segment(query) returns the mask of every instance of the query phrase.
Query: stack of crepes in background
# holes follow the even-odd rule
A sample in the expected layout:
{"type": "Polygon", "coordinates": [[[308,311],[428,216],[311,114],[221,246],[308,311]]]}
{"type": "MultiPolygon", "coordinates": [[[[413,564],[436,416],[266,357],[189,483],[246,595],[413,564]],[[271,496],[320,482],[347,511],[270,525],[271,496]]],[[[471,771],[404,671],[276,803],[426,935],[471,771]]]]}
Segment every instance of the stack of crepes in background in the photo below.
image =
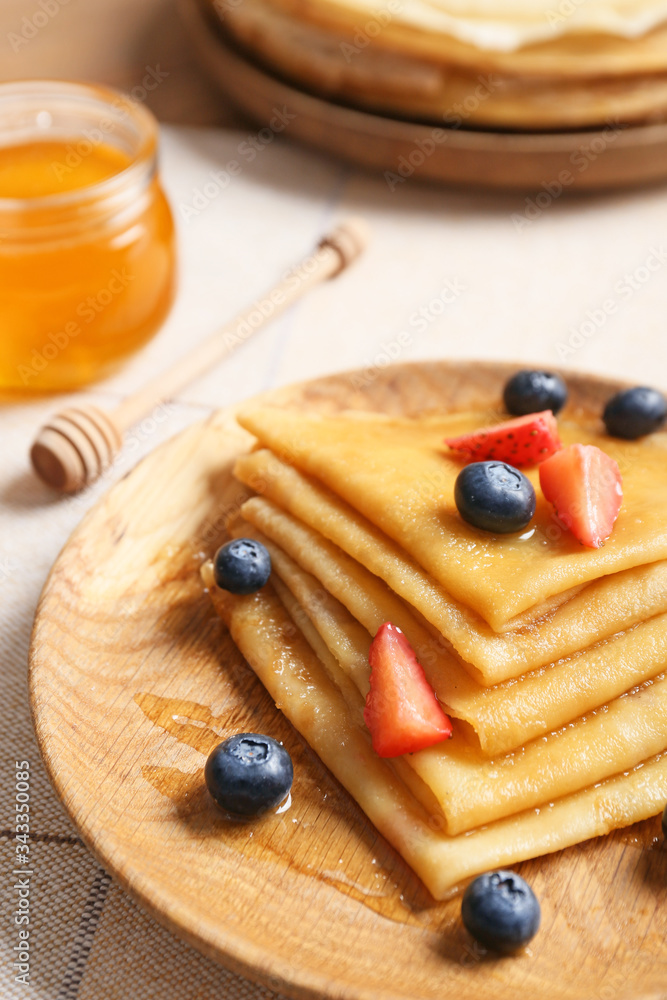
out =
{"type": "Polygon", "coordinates": [[[667,113],[667,0],[472,0],[205,0],[218,23],[242,48],[291,82],[326,97],[386,114],[445,125],[515,130],[549,130],[624,124],[663,119],[667,113]]]}
{"type": "Polygon", "coordinates": [[[266,407],[241,414],[240,423],[259,439],[256,449],[239,459],[234,474],[255,492],[232,525],[232,534],[261,540],[271,554],[274,575],[268,587],[248,597],[235,597],[212,586],[213,599],[241,651],[286,715],[438,899],[464,878],[488,869],[545,854],[659,813],[667,801],[667,558],[667,434],[656,434],[637,442],[623,442],[598,433],[599,420],[559,421],[563,443],[598,444],[619,463],[624,479],[624,502],[612,535],[602,549],[584,549],[558,521],[540,491],[536,468],[526,470],[539,498],[535,518],[521,535],[492,535],[463,523],[453,502],[454,482],[462,462],[448,454],[442,440],[488,424],[488,414],[460,414],[414,421],[364,414],[322,416],[266,407]],[[454,737],[424,751],[388,760],[374,754],[361,712],[369,685],[368,647],[379,626],[388,621],[404,630],[454,727],[454,737]]]}

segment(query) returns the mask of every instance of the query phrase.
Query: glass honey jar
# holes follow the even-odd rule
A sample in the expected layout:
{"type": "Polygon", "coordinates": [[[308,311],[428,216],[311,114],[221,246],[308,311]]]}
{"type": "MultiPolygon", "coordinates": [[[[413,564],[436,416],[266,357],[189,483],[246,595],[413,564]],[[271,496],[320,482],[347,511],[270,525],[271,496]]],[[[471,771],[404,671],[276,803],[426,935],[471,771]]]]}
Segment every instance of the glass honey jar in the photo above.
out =
{"type": "Polygon", "coordinates": [[[152,115],[135,100],[105,88],[85,84],[43,81],[0,84],[0,390],[28,393],[70,390],[111,374],[129,354],[141,346],[158,330],[172,303],[175,283],[175,245],[173,219],[157,175],[157,125],[152,115]]]}

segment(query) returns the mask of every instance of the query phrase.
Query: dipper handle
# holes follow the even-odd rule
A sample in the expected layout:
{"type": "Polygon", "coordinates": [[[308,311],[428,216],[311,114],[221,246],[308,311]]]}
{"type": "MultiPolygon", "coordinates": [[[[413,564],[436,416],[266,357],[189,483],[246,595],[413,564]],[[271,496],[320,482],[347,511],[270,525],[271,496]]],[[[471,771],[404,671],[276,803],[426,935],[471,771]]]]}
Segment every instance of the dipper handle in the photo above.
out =
{"type": "Polygon", "coordinates": [[[321,240],[315,250],[285,274],[281,280],[233,320],[223,326],[175,364],[155,378],[109,413],[86,403],[71,407],[50,419],[40,431],[31,449],[31,460],[38,477],[61,492],[72,493],[92,483],[112,462],[121,447],[124,432],[160,402],[173,397],[184,387],[219,363],[271,320],[279,315],[320,282],[338,275],[361,254],[368,242],[368,227],[362,219],[348,219],[321,240]]]}

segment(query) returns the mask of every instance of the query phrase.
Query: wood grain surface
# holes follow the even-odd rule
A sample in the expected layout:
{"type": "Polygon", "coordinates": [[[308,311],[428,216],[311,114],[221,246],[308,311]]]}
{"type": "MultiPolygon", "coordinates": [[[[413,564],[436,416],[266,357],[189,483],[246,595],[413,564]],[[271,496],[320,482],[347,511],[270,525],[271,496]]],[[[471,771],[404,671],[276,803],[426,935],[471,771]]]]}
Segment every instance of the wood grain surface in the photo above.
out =
{"type": "Polygon", "coordinates": [[[261,61],[242,52],[211,17],[204,0],[178,0],[182,18],[203,65],[224,95],[259,125],[267,125],[277,108],[287,108],[293,117],[284,133],[292,139],[376,172],[382,172],[394,187],[407,177],[470,187],[529,190],[575,190],[594,190],[651,183],[667,177],[667,124],[650,124],[610,129],[551,132],[517,132],[467,128],[440,128],[441,122],[419,123],[373,113],[325,99],[263,67],[261,61]]]}
{"type": "MultiPolygon", "coordinates": [[[[202,587],[198,568],[225,538],[225,522],[247,495],[229,474],[236,455],[251,444],[227,411],[165,443],[111,490],[77,529],[53,568],[37,612],[31,654],[31,696],[37,736],[51,780],[85,841],[115,878],[160,921],[208,955],[287,996],[357,1000],[441,1000],[444,995],[467,1000],[514,1000],[519,995],[547,1000],[647,1000],[663,996],[667,965],[667,859],[657,819],[516,867],[532,884],[542,903],[543,926],[524,954],[500,960],[482,951],[461,927],[458,898],[437,904],[284,719],[233,645],[202,587]],[[215,809],[204,790],[202,771],[206,753],[229,734],[245,730],[265,731],[284,742],[294,759],[296,777],[290,810],[252,824],[229,824],[215,809]]],[[[360,393],[346,373],[273,392],[262,401],[331,413],[350,407],[407,415],[498,404],[502,385],[516,365],[431,362],[385,369],[360,393]]],[[[598,411],[617,383],[567,374],[573,406],[598,411]]]]}

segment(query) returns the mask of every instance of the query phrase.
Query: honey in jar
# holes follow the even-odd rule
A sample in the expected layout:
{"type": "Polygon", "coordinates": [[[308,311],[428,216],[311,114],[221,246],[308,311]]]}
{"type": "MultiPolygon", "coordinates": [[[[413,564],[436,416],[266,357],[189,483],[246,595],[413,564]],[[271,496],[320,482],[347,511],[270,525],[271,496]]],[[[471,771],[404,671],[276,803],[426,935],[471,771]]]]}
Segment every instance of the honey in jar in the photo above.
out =
{"type": "Polygon", "coordinates": [[[169,310],[174,290],[174,231],[171,213],[156,173],[157,127],[147,109],[113,91],[87,85],[40,82],[0,85],[0,389],[25,393],[73,389],[106,376],[156,332],[169,310]]]}

